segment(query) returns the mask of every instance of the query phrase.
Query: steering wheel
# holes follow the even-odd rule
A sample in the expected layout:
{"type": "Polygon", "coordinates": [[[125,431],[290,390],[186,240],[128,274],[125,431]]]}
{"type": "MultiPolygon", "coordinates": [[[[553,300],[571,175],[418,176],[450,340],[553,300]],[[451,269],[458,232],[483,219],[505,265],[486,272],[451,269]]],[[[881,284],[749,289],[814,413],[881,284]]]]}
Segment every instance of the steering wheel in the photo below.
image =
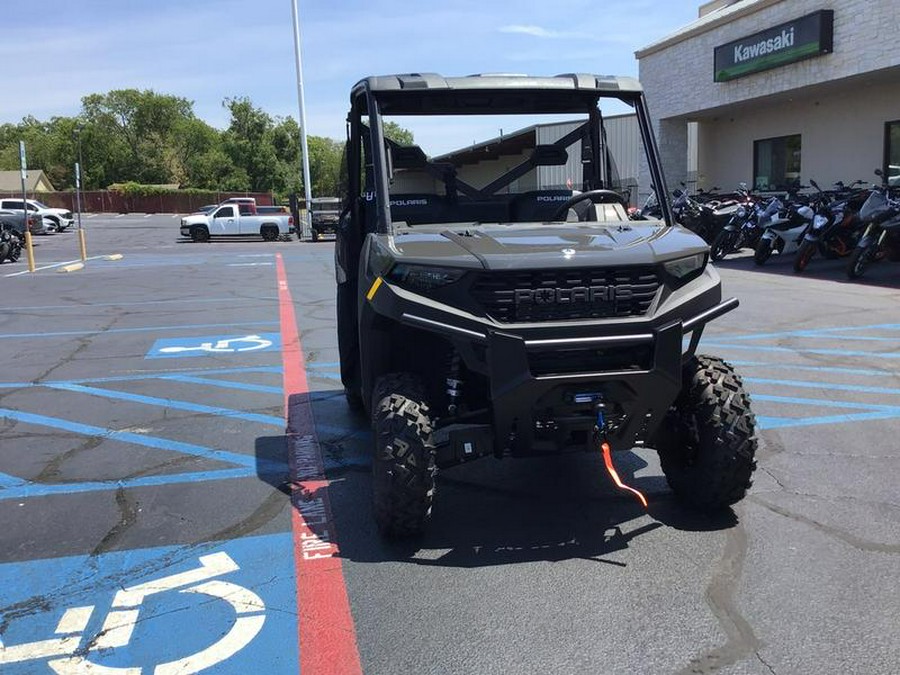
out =
{"type": "Polygon", "coordinates": [[[589,199],[593,204],[604,203],[618,203],[626,209],[628,208],[628,204],[624,196],[612,190],[604,189],[595,189],[575,195],[564,203],[560,205],[550,218],[551,221],[561,220],[571,207],[578,203],[589,199]]]}

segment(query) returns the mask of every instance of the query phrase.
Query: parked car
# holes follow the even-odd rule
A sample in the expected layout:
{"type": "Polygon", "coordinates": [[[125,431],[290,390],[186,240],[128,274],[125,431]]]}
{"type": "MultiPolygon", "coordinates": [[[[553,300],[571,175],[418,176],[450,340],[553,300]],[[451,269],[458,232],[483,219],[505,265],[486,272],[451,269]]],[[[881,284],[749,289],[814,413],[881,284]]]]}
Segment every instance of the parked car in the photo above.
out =
{"type": "MultiPolygon", "coordinates": [[[[74,220],[72,212],[66,209],[54,208],[48,206],[37,200],[29,199],[26,202],[28,211],[33,212],[43,217],[45,224],[50,230],[63,231],[74,224],[74,220]]],[[[7,210],[22,210],[22,199],[9,198],[5,198],[0,201],[0,209],[7,210]]]]}
{"type": "MultiPolygon", "coordinates": [[[[13,229],[19,233],[24,235],[26,215],[24,210],[19,209],[15,210],[10,209],[6,210],[0,210],[0,225],[13,229]]],[[[29,231],[33,234],[48,234],[49,230],[42,216],[29,211],[27,218],[29,231]]]]}
{"type": "Polygon", "coordinates": [[[293,230],[293,218],[289,213],[255,214],[249,215],[242,212],[244,204],[236,203],[222,203],[211,214],[195,214],[182,218],[180,228],[182,236],[189,237],[195,242],[206,242],[213,236],[237,236],[260,235],[265,241],[273,241],[284,235],[290,234],[293,230]]]}
{"type": "Polygon", "coordinates": [[[340,200],[336,197],[319,197],[311,199],[311,210],[312,240],[317,241],[324,234],[328,233],[332,234],[336,233],[340,215],[340,200]]]}

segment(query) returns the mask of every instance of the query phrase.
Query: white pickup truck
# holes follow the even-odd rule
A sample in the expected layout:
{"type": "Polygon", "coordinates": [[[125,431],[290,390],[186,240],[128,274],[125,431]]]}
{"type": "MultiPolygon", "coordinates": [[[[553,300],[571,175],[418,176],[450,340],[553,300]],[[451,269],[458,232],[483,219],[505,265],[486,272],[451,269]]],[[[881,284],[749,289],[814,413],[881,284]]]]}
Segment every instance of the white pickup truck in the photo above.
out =
{"type": "Polygon", "coordinates": [[[207,214],[198,213],[183,217],[180,226],[181,236],[189,237],[195,242],[207,242],[211,237],[222,236],[245,236],[258,235],[268,242],[276,240],[281,236],[293,233],[293,217],[288,213],[280,211],[263,213],[258,213],[256,208],[243,209],[236,203],[223,203],[207,214]],[[241,213],[249,210],[253,213],[241,213]]]}

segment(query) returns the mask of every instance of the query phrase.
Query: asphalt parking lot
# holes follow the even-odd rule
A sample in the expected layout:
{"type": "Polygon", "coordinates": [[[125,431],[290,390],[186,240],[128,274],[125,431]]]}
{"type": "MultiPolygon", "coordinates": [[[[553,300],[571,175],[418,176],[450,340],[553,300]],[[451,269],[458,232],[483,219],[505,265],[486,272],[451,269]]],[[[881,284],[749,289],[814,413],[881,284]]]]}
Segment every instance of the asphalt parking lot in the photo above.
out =
{"type": "Polygon", "coordinates": [[[616,459],[621,472],[651,498],[648,512],[608,484],[598,455],[499,461],[488,459],[440,473],[433,525],[422,541],[400,547],[379,540],[370,514],[369,427],[346,409],[338,376],[331,243],[233,241],[193,244],[180,240],[177,216],[98,216],[86,219],[89,261],[83,270],[63,274],[56,265],[79,257],[74,233],[35,238],[38,273],[21,275],[25,262],[0,265],[0,593],[0,672],[50,672],[167,673],[413,672],[432,673],[895,673],[900,662],[900,502],[895,475],[900,474],[900,265],[876,264],[861,283],[846,282],[841,261],[815,260],[803,277],[792,274],[790,260],[755,269],[747,256],[720,264],[725,294],[741,298],[741,308],[709,326],[700,349],[735,362],[752,394],[760,430],[759,466],[750,496],[721,518],[698,517],[675,504],[651,450],[637,449],[616,459]]]}

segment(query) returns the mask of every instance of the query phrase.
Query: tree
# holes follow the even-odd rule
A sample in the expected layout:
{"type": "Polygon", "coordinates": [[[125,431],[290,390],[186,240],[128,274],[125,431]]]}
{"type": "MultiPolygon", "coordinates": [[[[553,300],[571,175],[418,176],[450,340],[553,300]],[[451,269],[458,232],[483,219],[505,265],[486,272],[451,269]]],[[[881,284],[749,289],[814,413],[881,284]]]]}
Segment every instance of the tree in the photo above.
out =
{"type": "Polygon", "coordinates": [[[82,119],[112,155],[105,163],[106,182],[118,182],[133,180],[144,183],[161,183],[174,182],[185,173],[179,154],[174,149],[174,136],[177,125],[194,118],[191,101],[180,97],[159,94],[151,90],[124,89],[111,91],[106,94],[93,94],[82,98],[82,119]]]}
{"type": "MultiPolygon", "coordinates": [[[[84,96],[79,117],[52,117],[47,123],[28,116],[18,124],[0,124],[0,169],[19,168],[18,141],[26,141],[29,167],[43,169],[57,189],[74,188],[74,164],[78,156],[77,132],[83,156],[82,178],[85,189],[104,188],[114,183],[175,183],[182,186],[215,190],[251,190],[283,194],[302,193],[300,127],[292,117],[274,118],[245,97],[225,98],[223,105],[230,113],[230,124],[224,132],[195,117],[191,100],[147,90],[125,89],[84,96]]],[[[337,195],[344,143],[326,137],[308,136],[311,191],[320,196],[337,195]]],[[[402,145],[412,145],[413,134],[392,121],[384,124],[385,136],[402,145]]]]}
{"type": "Polygon", "coordinates": [[[414,145],[414,137],[412,132],[400,126],[395,122],[386,120],[383,124],[383,130],[385,137],[403,146],[409,146],[414,145]]]}

